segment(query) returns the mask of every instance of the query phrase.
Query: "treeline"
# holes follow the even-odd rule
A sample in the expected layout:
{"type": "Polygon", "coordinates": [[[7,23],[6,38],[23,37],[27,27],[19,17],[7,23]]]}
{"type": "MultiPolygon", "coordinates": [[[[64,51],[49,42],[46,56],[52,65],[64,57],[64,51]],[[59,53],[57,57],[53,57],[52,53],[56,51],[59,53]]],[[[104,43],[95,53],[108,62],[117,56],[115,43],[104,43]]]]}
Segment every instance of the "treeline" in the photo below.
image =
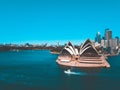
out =
{"type": "Polygon", "coordinates": [[[58,52],[59,51],[64,47],[62,46],[57,47],[59,46],[52,46],[54,45],[49,46],[45,45],[35,45],[37,46],[33,45],[27,45],[19,46],[15,45],[17,46],[9,45],[0,45],[0,51],[6,51],[19,50],[47,50],[54,51],[54,50],[58,52]]]}

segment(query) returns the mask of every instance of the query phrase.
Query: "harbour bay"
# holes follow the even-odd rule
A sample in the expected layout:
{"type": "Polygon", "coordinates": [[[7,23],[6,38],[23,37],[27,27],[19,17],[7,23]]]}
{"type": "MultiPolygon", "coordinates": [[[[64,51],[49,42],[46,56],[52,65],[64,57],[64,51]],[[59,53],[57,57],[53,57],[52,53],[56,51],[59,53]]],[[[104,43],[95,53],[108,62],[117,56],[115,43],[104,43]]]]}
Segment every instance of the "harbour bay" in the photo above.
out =
{"type": "Polygon", "coordinates": [[[109,68],[102,68],[98,70],[97,69],[94,71],[88,69],[89,72],[79,69],[79,70],[74,69],[71,71],[75,73],[69,74],[67,74],[63,72],[67,69],[65,68],[61,68],[56,62],[58,55],[50,54],[50,51],[48,50],[22,50],[18,52],[16,51],[12,51],[0,52],[0,89],[3,90],[47,90],[89,90],[102,90],[107,90],[120,89],[119,82],[120,84],[120,70],[119,72],[120,64],[120,55],[112,57],[108,57],[108,60],[107,60],[111,65],[111,67],[109,68]]]}

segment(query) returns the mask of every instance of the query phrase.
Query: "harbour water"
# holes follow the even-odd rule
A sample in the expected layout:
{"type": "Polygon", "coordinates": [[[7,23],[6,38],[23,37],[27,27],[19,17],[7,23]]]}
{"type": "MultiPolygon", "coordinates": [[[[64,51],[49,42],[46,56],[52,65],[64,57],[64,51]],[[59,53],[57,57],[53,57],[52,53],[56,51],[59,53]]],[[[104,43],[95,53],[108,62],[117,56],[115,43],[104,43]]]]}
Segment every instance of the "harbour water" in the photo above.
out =
{"type": "Polygon", "coordinates": [[[92,69],[85,69],[87,70],[80,69],[70,68],[72,73],[65,73],[65,71],[69,68],[64,68],[57,65],[56,60],[58,56],[59,55],[49,54],[51,53],[47,50],[24,50],[22,51],[14,51],[0,52],[0,90],[119,90],[120,88],[120,56],[108,57],[108,62],[109,62],[111,66],[110,68],[92,69]]]}

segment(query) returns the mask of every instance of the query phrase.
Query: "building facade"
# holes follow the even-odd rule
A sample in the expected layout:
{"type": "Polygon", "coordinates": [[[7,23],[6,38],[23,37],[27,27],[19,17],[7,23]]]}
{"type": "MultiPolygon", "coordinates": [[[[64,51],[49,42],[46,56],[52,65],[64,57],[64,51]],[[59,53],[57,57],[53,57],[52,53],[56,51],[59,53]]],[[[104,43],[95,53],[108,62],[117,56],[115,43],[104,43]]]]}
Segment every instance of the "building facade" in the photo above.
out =
{"type": "Polygon", "coordinates": [[[112,31],[110,29],[106,29],[105,32],[105,39],[108,40],[112,39],[112,31]]]}
{"type": "Polygon", "coordinates": [[[97,32],[95,39],[95,42],[100,43],[101,43],[101,37],[100,32],[97,32]]]}

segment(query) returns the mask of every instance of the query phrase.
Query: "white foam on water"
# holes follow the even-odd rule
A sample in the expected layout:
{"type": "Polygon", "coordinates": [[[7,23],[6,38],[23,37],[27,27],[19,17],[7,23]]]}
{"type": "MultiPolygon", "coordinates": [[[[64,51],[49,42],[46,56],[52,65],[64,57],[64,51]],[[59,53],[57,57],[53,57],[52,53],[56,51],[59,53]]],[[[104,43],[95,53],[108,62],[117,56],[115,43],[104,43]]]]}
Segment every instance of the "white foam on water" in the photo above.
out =
{"type": "Polygon", "coordinates": [[[69,69],[67,70],[65,70],[64,73],[70,75],[70,74],[75,75],[86,75],[86,73],[82,72],[78,72],[72,71],[69,69]]]}

